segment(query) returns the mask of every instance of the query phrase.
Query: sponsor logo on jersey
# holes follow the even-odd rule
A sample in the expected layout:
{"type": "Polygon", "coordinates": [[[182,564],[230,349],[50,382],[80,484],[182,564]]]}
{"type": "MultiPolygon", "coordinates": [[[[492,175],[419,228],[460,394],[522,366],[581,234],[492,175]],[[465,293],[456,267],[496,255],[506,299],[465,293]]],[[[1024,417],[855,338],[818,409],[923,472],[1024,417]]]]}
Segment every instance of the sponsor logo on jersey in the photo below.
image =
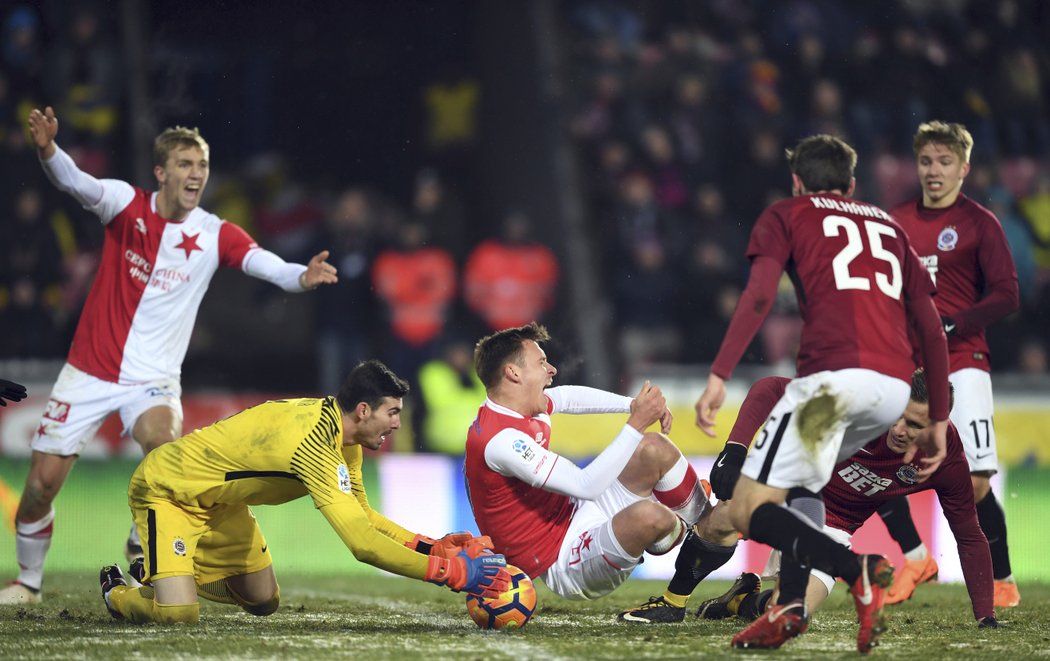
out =
{"type": "Polygon", "coordinates": [[[176,555],[181,556],[185,556],[187,551],[185,541],[180,537],[175,537],[173,541],[173,550],[176,555]]]}
{"type": "Polygon", "coordinates": [[[521,439],[518,439],[513,442],[513,450],[526,462],[531,462],[537,457],[536,453],[529,442],[521,439]]]}
{"type": "Polygon", "coordinates": [[[150,275],[154,266],[149,261],[131,249],[127,249],[124,254],[124,259],[130,263],[129,274],[131,277],[140,281],[145,284],[149,282],[150,275]]]}
{"type": "Polygon", "coordinates": [[[70,404],[68,403],[53,399],[50,399],[47,403],[44,414],[44,418],[62,423],[66,422],[70,409],[70,404]]]}
{"type": "Polygon", "coordinates": [[[350,495],[351,491],[351,486],[349,473],[346,465],[341,463],[337,468],[337,477],[339,490],[350,495]]]}
{"type": "Polygon", "coordinates": [[[920,261],[930,274],[932,280],[936,285],[936,275],[939,269],[939,255],[929,255],[927,256],[920,256],[920,261]]]}
{"type": "Polygon", "coordinates": [[[937,239],[937,246],[939,250],[946,251],[950,251],[956,248],[959,238],[958,233],[954,226],[948,226],[941,231],[937,239]]]}
{"type": "Polygon", "coordinates": [[[881,477],[871,470],[856,462],[854,462],[838,471],[840,478],[848,485],[856,491],[866,496],[871,496],[884,490],[893,484],[891,479],[881,477]]]}
{"type": "Polygon", "coordinates": [[[907,465],[903,465],[898,469],[896,474],[898,479],[906,484],[915,484],[917,481],[917,476],[918,470],[914,465],[908,464],[907,465]]]}

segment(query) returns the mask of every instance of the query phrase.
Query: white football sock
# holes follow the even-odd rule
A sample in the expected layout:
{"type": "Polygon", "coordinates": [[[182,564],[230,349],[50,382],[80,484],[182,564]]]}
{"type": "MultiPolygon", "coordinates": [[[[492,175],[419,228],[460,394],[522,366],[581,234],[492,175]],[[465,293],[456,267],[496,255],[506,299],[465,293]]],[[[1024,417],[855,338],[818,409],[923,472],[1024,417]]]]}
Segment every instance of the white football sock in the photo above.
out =
{"type": "Polygon", "coordinates": [[[687,526],[691,526],[697,522],[709,502],[694,470],[685,457],[680,455],[678,460],[660,479],[653,487],[653,496],[659,502],[667,506],[684,521],[687,526]]]}
{"type": "Polygon", "coordinates": [[[904,554],[905,559],[913,561],[926,559],[928,555],[928,551],[926,546],[921,541],[918,546],[904,554]]]}
{"type": "Polygon", "coordinates": [[[17,522],[16,529],[16,554],[20,569],[18,577],[18,582],[34,590],[39,590],[42,584],[43,566],[51,543],[55,513],[53,507],[46,516],[36,522],[17,522]]]}

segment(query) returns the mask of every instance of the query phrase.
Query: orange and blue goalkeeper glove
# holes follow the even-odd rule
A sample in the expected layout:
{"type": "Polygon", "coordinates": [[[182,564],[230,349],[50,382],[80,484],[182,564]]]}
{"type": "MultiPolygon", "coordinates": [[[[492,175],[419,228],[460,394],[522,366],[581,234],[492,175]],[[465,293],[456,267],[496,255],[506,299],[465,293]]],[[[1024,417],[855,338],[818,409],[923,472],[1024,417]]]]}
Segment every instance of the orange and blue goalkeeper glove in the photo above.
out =
{"type": "Polygon", "coordinates": [[[448,534],[437,540],[418,534],[411,540],[405,543],[407,547],[423,554],[447,558],[455,557],[462,549],[476,545],[490,550],[494,547],[491,540],[488,536],[474,537],[470,532],[461,531],[448,534]]]}
{"type": "Polygon", "coordinates": [[[490,553],[477,545],[461,550],[452,558],[446,558],[430,555],[428,568],[424,580],[448,587],[456,592],[466,592],[472,595],[488,598],[497,597],[510,587],[511,578],[506,569],[506,560],[504,556],[490,553]]]}

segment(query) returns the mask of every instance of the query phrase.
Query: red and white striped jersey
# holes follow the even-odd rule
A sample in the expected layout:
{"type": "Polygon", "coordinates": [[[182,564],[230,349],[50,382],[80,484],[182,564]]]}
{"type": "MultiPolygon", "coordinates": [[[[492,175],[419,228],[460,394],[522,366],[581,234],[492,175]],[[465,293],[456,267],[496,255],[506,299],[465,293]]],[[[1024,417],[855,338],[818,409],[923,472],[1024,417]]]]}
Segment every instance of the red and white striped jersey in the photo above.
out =
{"type": "Polygon", "coordinates": [[[243,229],[197,207],[182,221],[170,221],[157,214],[155,194],[116,180],[102,180],[104,194],[97,203],[89,207],[105,224],[105,237],[100,265],[74,336],[68,359],[72,365],[98,378],[122,384],[134,384],[167,377],[179,378],[200,303],[219,265],[243,269],[247,256],[259,247],[243,229]]]}

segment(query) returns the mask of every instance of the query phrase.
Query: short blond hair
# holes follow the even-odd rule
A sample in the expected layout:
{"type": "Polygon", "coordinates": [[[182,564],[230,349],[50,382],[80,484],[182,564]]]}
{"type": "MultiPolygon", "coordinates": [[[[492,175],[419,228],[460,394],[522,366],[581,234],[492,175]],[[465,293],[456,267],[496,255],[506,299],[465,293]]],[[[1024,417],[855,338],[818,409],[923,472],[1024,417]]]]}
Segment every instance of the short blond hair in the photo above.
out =
{"type": "Polygon", "coordinates": [[[168,127],[156,137],[153,147],[153,158],[155,166],[164,167],[171,152],[179,147],[199,147],[207,157],[211,148],[201,135],[198,128],[188,128],[180,126],[168,127]]]}
{"type": "Polygon", "coordinates": [[[928,144],[936,144],[944,146],[954,153],[965,163],[969,163],[971,153],[974,143],[971,133],[961,123],[950,123],[938,120],[934,120],[920,124],[914,138],[913,149],[916,156],[928,144]]]}

